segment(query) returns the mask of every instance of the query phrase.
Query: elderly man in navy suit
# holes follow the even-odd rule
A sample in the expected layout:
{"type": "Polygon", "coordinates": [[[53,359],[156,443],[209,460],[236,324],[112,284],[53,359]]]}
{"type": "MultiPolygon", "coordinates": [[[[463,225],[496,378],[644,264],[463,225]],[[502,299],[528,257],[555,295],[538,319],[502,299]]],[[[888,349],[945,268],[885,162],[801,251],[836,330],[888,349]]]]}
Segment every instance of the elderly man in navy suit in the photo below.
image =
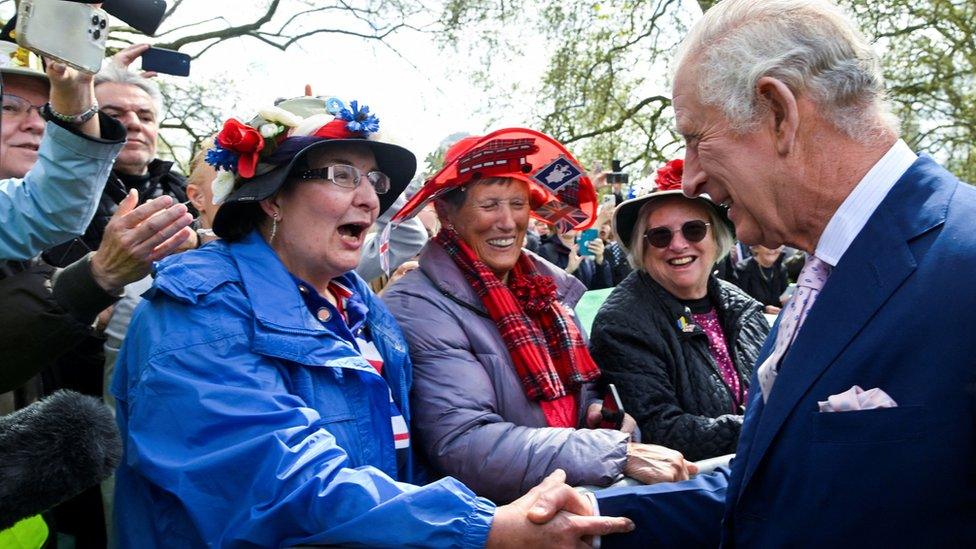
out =
{"type": "Polygon", "coordinates": [[[706,194],[727,207],[741,241],[772,247],[788,244],[811,254],[793,299],[784,309],[759,358],[733,467],[681,483],[609,490],[596,495],[601,514],[632,517],[638,528],[633,534],[603,538],[603,546],[819,547],[839,544],[852,547],[976,547],[976,292],[972,283],[976,268],[976,189],[961,182],[927,156],[918,156],[899,137],[898,125],[889,112],[876,53],[837,6],[821,0],[725,0],[716,4],[691,30],[679,58],[672,94],[678,129],[687,142],[683,184],[686,195],[706,194]]]}

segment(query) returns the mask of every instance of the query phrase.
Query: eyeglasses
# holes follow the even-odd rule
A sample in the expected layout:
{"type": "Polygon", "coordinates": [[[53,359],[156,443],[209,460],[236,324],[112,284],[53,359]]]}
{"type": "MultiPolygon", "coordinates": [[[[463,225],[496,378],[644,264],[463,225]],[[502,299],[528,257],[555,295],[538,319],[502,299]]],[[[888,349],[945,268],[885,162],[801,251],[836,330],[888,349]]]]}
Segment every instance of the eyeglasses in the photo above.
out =
{"type": "MultiPolygon", "coordinates": [[[[686,222],[682,225],[680,230],[685,240],[691,243],[696,243],[703,240],[711,223],[699,220],[692,220],[686,222]]],[[[657,248],[665,248],[670,244],[673,238],[673,231],[668,227],[661,227],[650,228],[644,233],[644,237],[648,243],[657,248]]]]}
{"type": "MultiPolygon", "coordinates": [[[[340,187],[344,188],[353,189],[358,187],[363,177],[363,173],[358,168],[347,165],[338,164],[322,168],[310,169],[300,173],[298,178],[304,181],[311,180],[328,180],[340,187]]],[[[378,194],[384,194],[389,191],[391,184],[389,177],[384,173],[373,170],[364,175],[378,194]]]]}
{"type": "Polygon", "coordinates": [[[34,105],[27,100],[18,96],[11,94],[2,94],[2,116],[10,118],[21,118],[29,115],[31,110],[37,110],[39,116],[43,105],[34,105]]]}

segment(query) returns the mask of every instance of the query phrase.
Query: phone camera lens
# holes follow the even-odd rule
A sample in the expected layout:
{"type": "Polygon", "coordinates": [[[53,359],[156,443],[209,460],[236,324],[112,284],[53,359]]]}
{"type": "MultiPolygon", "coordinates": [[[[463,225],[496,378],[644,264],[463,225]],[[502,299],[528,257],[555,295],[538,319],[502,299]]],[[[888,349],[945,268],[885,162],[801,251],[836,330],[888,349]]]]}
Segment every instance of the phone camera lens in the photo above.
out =
{"type": "Polygon", "coordinates": [[[102,19],[101,19],[99,23],[99,28],[101,29],[105,29],[107,25],[107,24],[106,20],[102,19]]]}
{"type": "Polygon", "coordinates": [[[94,30],[94,33],[93,31],[92,35],[95,40],[98,40],[99,39],[101,35],[101,31],[99,30],[94,30]]]}
{"type": "Polygon", "coordinates": [[[92,24],[94,25],[98,25],[100,19],[99,18],[97,15],[93,15],[92,18],[92,24]]]}

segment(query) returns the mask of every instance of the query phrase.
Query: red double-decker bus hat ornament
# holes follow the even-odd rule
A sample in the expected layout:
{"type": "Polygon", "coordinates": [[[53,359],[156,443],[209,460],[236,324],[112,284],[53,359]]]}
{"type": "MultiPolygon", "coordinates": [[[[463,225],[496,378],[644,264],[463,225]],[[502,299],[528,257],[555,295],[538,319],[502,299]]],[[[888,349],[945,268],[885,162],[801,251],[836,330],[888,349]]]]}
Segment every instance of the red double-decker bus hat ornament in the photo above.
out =
{"type": "Polygon", "coordinates": [[[526,182],[529,190],[533,216],[555,226],[560,232],[588,228],[595,220],[598,204],[594,187],[582,166],[564,146],[548,135],[527,128],[504,128],[482,136],[474,136],[463,138],[446,150],[444,167],[426,181],[424,185],[390,221],[395,224],[411,218],[432,200],[451,190],[491,178],[511,178],[526,182]]]}

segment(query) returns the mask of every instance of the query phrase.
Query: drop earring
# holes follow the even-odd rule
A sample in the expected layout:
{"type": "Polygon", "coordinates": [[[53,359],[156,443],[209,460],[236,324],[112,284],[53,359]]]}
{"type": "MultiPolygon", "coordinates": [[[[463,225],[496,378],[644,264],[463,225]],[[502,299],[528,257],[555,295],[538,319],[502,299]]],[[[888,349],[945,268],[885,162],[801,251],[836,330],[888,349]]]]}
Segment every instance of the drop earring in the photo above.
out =
{"type": "Polygon", "coordinates": [[[279,216],[277,212],[273,216],[273,222],[270,236],[269,240],[269,244],[273,244],[276,235],[277,227],[279,216]]]}

